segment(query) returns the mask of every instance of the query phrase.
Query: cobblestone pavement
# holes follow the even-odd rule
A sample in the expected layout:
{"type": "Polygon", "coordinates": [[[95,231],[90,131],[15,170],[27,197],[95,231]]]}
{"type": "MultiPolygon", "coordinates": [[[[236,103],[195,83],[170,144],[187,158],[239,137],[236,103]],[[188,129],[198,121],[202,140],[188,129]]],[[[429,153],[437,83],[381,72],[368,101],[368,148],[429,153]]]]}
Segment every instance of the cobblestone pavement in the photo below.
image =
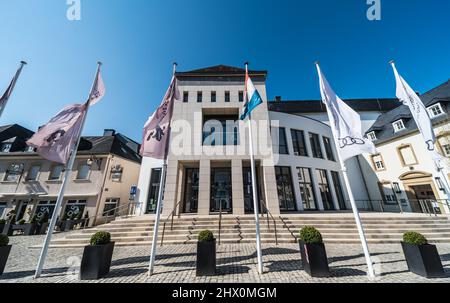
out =
{"type": "MultiPolygon", "coordinates": [[[[374,245],[370,246],[378,276],[375,280],[370,281],[366,276],[365,260],[360,245],[327,245],[327,249],[332,277],[319,279],[309,277],[302,269],[298,245],[263,245],[265,268],[265,275],[259,275],[256,270],[256,254],[254,245],[242,244],[220,245],[217,251],[218,275],[214,277],[206,277],[196,278],[195,271],[196,245],[182,245],[158,247],[158,253],[155,274],[149,278],[147,274],[150,247],[116,247],[114,252],[113,261],[110,274],[104,279],[94,282],[99,283],[219,283],[257,283],[261,282],[280,283],[343,283],[350,282],[363,283],[368,282],[387,283],[396,282],[401,283],[420,282],[450,282],[450,244],[443,244],[438,246],[447,274],[447,279],[428,280],[408,272],[401,249],[401,245],[374,245]]],[[[32,237],[11,237],[13,248],[4,273],[0,278],[0,283],[79,283],[78,276],[78,271],[83,249],[50,249],[43,277],[37,280],[32,279],[40,250],[27,248],[30,246],[42,244],[44,238],[40,236],[32,237]]]]}

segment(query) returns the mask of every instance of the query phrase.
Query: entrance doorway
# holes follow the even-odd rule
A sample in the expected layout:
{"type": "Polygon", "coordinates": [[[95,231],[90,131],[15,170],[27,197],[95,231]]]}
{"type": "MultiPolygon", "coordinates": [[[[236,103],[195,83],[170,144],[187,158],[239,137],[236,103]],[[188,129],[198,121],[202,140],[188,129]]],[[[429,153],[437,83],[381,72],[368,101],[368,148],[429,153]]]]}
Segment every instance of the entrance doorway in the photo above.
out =
{"type": "MultiPolygon", "coordinates": [[[[248,214],[252,214],[254,213],[253,190],[252,181],[251,168],[249,167],[244,167],[243,170],[243,176],[244,198],[244,205],[245,213],[248,214]]],[[[259,182],[259,178],[258,169],[256,169],[257,190],[258,196],[258,198],[261,202],[261,188],[259,182]]],[[[259,212],[261,212],[261,206],[259,202],[258,204],[259,212]]]]}
{"type": "Polygon", "coordinates": [[[411,186],[411,188],[417,200],[411,201],[411,205],[414,211],[418,212],[427,213],[433,213],[434,211],[437,213],[441,213],[436,197],[434,193],[433,189],[430,184],[411,186]]]}
{"type": "Polygon", "coordinates": [[[198,213],[198,205],[199,183],[199,168],[185,168],[185,183],[183,213],[198,213]]]}
{"type": "Polygon", "coordinates": [[[216,213],[221,211],[227,213],[232,213],[232,195],[231,168],[211,168],[211,200],[210,209],[211,213],[216,213]]]}

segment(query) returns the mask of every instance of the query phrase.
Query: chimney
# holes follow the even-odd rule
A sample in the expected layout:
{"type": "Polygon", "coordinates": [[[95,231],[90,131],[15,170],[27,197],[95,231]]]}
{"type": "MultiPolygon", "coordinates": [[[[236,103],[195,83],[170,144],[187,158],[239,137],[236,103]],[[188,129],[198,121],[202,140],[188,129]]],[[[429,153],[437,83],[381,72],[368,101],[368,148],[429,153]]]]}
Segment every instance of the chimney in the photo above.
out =
{"type": "Polygon", "coordinates": [[[282,98],[281,100],[281,96],[276,96],[275,98],[275,102],[281,102],[282,98]]]}
{"type": "Polygon", "coordinates": [[[104,132],[103,136],[114,136],[116,133],[117,132],[113,129],[105,129],[104,132]]]}

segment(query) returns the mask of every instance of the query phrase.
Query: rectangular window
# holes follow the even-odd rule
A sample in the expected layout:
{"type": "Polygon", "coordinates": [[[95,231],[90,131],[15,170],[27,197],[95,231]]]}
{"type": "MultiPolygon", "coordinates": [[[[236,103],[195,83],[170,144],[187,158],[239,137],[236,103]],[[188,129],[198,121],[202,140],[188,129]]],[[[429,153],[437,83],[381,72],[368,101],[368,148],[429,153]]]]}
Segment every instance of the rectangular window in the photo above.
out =
{"type": "Polygon", "coordinates": [[[188,91],[184,91],[183,94],[183,102],[186,103],[189,101],[189,93],[188,91]]]}
{"type": "Polygon", "coordinates": [[[326,210],[335,210],[330,189],[329,182],[327,175],[327,171],[326,170],[316,169],[316,174],[320,191],[325,211],[326,210]]]}
{"type": "Polygon", "coordinates": [[[293,189],[292,179],[290,167],[280,167],[275,167],[277,186],[278,195],[280,208],[281,211],[295,211],[297,210],[295,197],[293,189]]]}
{"type": "Polygon", "coordinates": [[[273,145],[278,147],[278,153],[281,154],[285,155],[289,154],[286,136],[286,132],[284,127],[280,127],[278,128],[274,127],[271,131],[276,133],[272,133],[274,137],[275,141],[273,145]]]}
{"type": "Polygon", "coordinates": [[[1,143],[0,152],[5,153],[11,152],[10,151],[12,147],[12,144],[10,143],[3,143],[2,145],[1,143]]]}
{"type": "Polygon", "coordinates": [[[237,122],[239,118],[237,115],[228,115],[214,116],[216,115],[208,116],[206,114],[203,118],[204,122],[203,129],[203,146],[220,146],[239,145],[239,126],[237,122]]]}
{"type": "Polygon", "coordinates": [[[69,200],[67,203],[64,213],[64,217],[69,220],[79,220],[83,218],[84,211],[86,207],[87,203],[87,200],[69,200]]]}
{"type": "Polygon", "coordinates": [[[291,129],[291,134],[294,152],[294,155],[299,156],[303,156],[307,157],[308,155],[306,147],[304,133],[303,131],[291,129]]]}
{"type": "Polygon", "coordinates": [[[399,132],[405,129],[405,126],[403,120],[399,120],[397,121],[392,124],[394,129],[394,132],[399,132]]]}
{"type": "Polygon", "coordinates": [[[38,177],[41,167],[40,165],[34,165],[32,166],[31,166],[27,174],[27,176],[26,180],[29,181],[35,181],[39,178],[38,177]]]}
{"type": "Polygon", "coordinates": [[[239,102],[244,102],[244,92],[243,91],[239,91],[239,102]]]}
{"type": "Polygon", "coordinates": [[[444,112],[440,103],[438,103],[428,108],[429,113],[431,117],[432,118],[440,116],[444,114],[444,112]]]}
{"type": "Polygon", "coordinates": [[[53,166],[50,173],[49,178],[50,181],[57,181],[61,179],[61,176],[63,172],[64,168],[64,166],[62,165],[57,165],[53,166]]]}
{"type": "Polygon", "coordinates": [[[113,216],[116,214],[120,199],[118,198],[108,198],[110,199],[106,199],[104,207],[103,214],[104,217],[113,216]]]}
{"type": "Polygon", "coordinates": [[[198,91],[197,94],[197,102],[200,103],[203,101],[203,93],[200,91],[198,91]]]}
{"type": "Polygon", "coordinates": [[[385,204],[397,204],[397,201],[396,196],[392,187],[391,184],[387,183],[379,183],[380,193],[381,191],[382,198],[385,204]]]}
{"type": "Polygon", "coordinates": [[[151,170],[150,184],[148,196],[147,211],[147,213],[155,213],[158,200],[159,191],[161,179],[161,168],[156,168],[151,170]]]}
{"type": "Polygon", "coordinates": [[[385,170],[385,167],[383,159],[381,155],[379,153],[378,155],[374,155],[371,157],[372,159],[373,164],[374,168],[376,171],[380,171],[385,170]]]}
{"type": "Polygon", "coordinates": [[[6,172],[4,179],[5,182],[18,182],[23,172],[24,168],[24,164],[20,163],[14,163],[10,164],[6,172]]]}
{"type": "Polygon", "coordinates": [[[414,152],[411,146],[410,145],[406,145],[408,146],[401,147],[398,149],[400,156],[402,164],[405,166],[417,165],[418,163],[414,152]]]}
{"type": "Polygon", "coordinates": [[[211,102],[215,103],[216,101],[216,93],[217,92],[213,91],[211,93],[211,102]]]}
{"type": "Polygon", "coordinates": [[[230,91],[225,91],[225,102],[230,102],[230,91]]]}
{"type": "Polygon", "coordinates": [[[123,171],[123,167],[120,165],[116,165],[112,167],[111,172],[111,180],[114,182],[121,182],[122,178],[123,171]]]}
{"type": "Polygon", "coordinates": [[[376,141],[377,139],[375,132],[371,132],[367,134],[367,138],[371,141],[376,141]]]}
{"type": "Polygon", "coordinates": [[[7,203],[5,202],[0,202],[0,219],[3,218],[4,212],[7,206],[7,203]]]}
{"type": "Polygon", "coordinates": [[[56,205],[56,201],[50,201],[44,200],[46,201],[39,201],[37,206],[36,208],[35,215],[37,220],[40,220],[45,218],[50,219],[52,216],[56,205]]]}
{"type": "Polygon", "coordinates": [[[326,153],[327,159],[331,161],[335,161],[335,157],[333,152],[332,145],[330,140],[331,139],[327,137],[323,137],[323,141],[326,153]]]}
{"type": "Polygon", "coordinates": [[[90,167],[87,163],[83,163],[78,166],[77,180],[88,180],[89,178],[90,171],[90,167]]]}
{"type": "Polygon", "coordinates": [[[313,182],[311,176],[311,169],[309,168],[297,168],[298,180],[300,188],[301,198],[302,196],[303,206],[304,210],[317,210],[316,200],[313,186],[313,182]]]}
{"type": "Polygon", "coordinates": [[[440,137],[439,137],[437,141],[438,141],[440,147],[442,152],[445,157],[450,157],[450,136],[442,136],[440,137]]]}
{"type": "Polygon", "coordinates": [[[311,133],[309,134],[310,140],[313,156],[314,158],[318,158],[323,159],[323,154],[321,149],[319,135],[317,134],[311,133]]]}
{"type": "Polygon", "coordinates": [[[339,178],[339,173],[337,172],[332,171],[331,173],[334,187],[335,191],[338,201],[340,209],[341,210],[346,210],[347,208],[345,202],[345,200],[342,186],[340,176],[339,178]]]}

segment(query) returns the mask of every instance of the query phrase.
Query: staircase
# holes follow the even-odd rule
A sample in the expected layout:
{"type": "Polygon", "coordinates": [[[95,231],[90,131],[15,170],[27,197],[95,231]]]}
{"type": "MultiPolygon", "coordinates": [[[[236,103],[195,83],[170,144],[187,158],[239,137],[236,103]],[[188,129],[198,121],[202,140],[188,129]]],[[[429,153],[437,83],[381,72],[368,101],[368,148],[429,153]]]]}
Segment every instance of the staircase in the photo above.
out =
{"type": "MultiPolygon", "coordinates": [[[[450,222],[447,216],[433,217],[410,214],[406,215],[392,214],[367,214],[362,215],[363,224],[369,244],[399,243],[405,231],[416,231],[422,233],[433,243],[450,243],[450,222]]],[[[307,225],[316,227],[321,231],[325,243],[348,244],[356,244],[360,242],[355,222],[352,214],[344,214],[318,214],[282,215],[275,218],[278,243],[295,243],[299,229],[307,225]]],[[[154,216],[142,216],[125,219],[120,219],[105,225],[85,230],[71,232],[64,237],[52,241],[51,246],[55,248],[72,247],[82,247],[89,243],[90,236],[97,231],[109,231],[117,246],[127,246],[150,245],[153,234],[154,216]]],[[[202,230],[209,229],[218,237],[219,233],[219,216],[198,217],[187,216],[174,219],[173,229],[170,221],[166,222],[166,227],[164,233],[164,245],[183,244],[192,244],[197,242],[197,234],[202,230]]],[[[255,243],[255,228],[253,216],[239,216],[227,215],[222,217],[222,225],[220,239],[220,244],[233,243],[255,243]]],[[[261,239],[263,243],[276,243],[274,221],[260,217],[261,239]]],[[[163,236],[163,222],[161,222],[158,238],[160,244],[163,236]]]]}

